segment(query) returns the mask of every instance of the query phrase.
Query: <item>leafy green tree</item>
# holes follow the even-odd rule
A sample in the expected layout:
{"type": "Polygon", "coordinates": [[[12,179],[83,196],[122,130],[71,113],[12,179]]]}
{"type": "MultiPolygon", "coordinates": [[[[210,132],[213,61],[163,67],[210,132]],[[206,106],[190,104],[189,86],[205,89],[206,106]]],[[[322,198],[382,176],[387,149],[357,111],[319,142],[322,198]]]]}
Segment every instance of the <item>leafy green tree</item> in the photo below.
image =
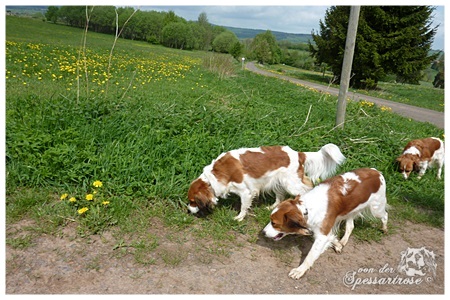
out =
{"type": "Polygon", "coordinates": [[[45,16],[47,20],[53,23],[55,23],[57,22],[59,9],[57,6],[49,6],[46,11],[45,16]]]}
{"type": "Polygon", "coordinates": [[[142,40],[146,41],[153,44],[160,44],[162,36],[162,30],[164,27],[164,14],[160,12],[154,11],[140,11],[139,14],[134,15],[137,17],[140,16],[139,27],[141,27],[142,40]]]}
{"type": "Polygon", "coordinates": [[[168,13],[164,12],[164,18],[163,23],[164,21],[164,26],[165,26],[171,23],[180,22],[186,22],[186,20],[178,16],[172,11],[170,10],[168,13]]]}
{"type": "Polygon", "coordinates": [[[281,58],[281,50],[276,41],[275,37],[269,29],[266,32],[256,35],[251,45],[251,48],[254,56],[260,63],[264,63],[275,64],[280,62],[281,58]]]}
{"type": "MultiPolygon", "coordinates": [[[[124,30],[124,37],[134,39],[146,41],[153,44],[161,44],[165,45],[163,42],[163,30],[165,26],[174,23],[182,23],[183,25],[177,25],[174,27],[183,27],[183,29],[188,35],[186,39],[188,43],[184,43],[184,46],[188,45],[190,49],[194,43],[192,35],[194,31],[192,24],[188,23],[185,19],[178,16],[172,11],[167,12],[149,11],[141,11],[136,12],[130,20],[124,30]],[[185,25],[192,28],[189,30],[185,25]]],[[[131,10],[125,14],[123,20],[127,20],[133,11],[131,10]]],[[[177,41],[181,41],[183,38],[177,38],[177,41]]],[[[118,19],[121,19],[120,14],[118,19]]]]}
{"type": "Polygon", "coordinates": [[[116,19],[115,10],[115,6],[95,6],[92,12],[92,15],[90,19],[89,27],[96,32],[105,33],[110,33],[114,32],[115,28],[115,17],[116,19]]]}
{"type": "Polygon", "coordinates": [[[162,31],[162,44],[168,47],[179,49],[193,49],[193,37],[191,28],[188,24],[181,22],[172,22],[165,26],[162,31]]]}
{"type": "Polygon", "coordinates": [[[60,19],[68,25],[75,27],[84,27],[86,24],[86,10],[90,13],[92,9],[92,7],[80,6],[63,6],[61,7],[60,7],[58,15],[60,19]]]}
{"type": "Polygon", "coordinates": [[[213,26],[209,23],[206,12],[202,12],[198,17],[197,23],[199,28],[197,29],[199,40],[199,49],[204,50],[210,50],[214,36],[213,26]]]}
{"type": "Polygon", "coordinates": [[[189,40],[190,45],[192,45],[192,49],[200,50],[204,50],[203,46],[204,47],[206,47],[207,50],[210,46],[206,46],[203,43],[203,37],[205,33],[205,28],[204,28],[198,24],[200,23],[194,21],[190,21],[189,20],[188,25],[190,28],[192,33],[191,38],[190,42],[189,40]]]}
{"type": "Polygon", "coordinates": [[[433,61],[432,69],[437,70],[438,72],[435,77],[433,82],[433,86],[437,88],[441,88],[444,89],[445,85],[445,56],[443,52],[439,57],[439,59],[434,62],[433,61]]]}
{"type": "Polygon", "coordinates": [[[232,46],[229,51],[229,52],[233,57],[239,61],[240,59],[240,57],[243,52],[243,45],[240,41],[236,41],[232,46]]]}
{"type": "Polygon", "coordinates": [[[253,49],[253,53],[258,62],[263,64],[272,61],[272,57],[269,44],[266,40],[262,39],[252,47],[253,49]]]}
{"type": "MultiPolygon", "coordinates": [[[[351,86],[367,88],[375,88],[379,80],[388,74],[397,75],[397,81],[418,84],[423,71],[436,57],[428,54],[438,26],[431,28],[431,19],[434,8],[430,6],[362,6],[359,21],[352,69],[351,86]]],[[[319,22],[320,30],[316,34],[313,30],[312,35],[315,45],[309,44],[311,54],[316,60],[318,64],[325,63],[330,67],[335,76],[339,77],[341,72],[350,7],[342,6],[333,6],[326,11],[324,22],[319,22]]]]}
{"type": "Polygon", "coordinates": [[[235,43],[239,41],[236,35],[232,32],[227,30],[221,33],[213,40],[212,45],[213,50],[217,52],[224,53],[230,53],[230,51],[232,47],[235,43]]]}
{"type": "MultiPolygon", "coordinates": [[[[136,23],[135,13],[135,9],[131,7],[119,7],[117,8],[118,20],[118,27],[120,31],[123,27],[122,36],[123,37],[129,39],[135,39],[136,23]],[[127,25],[124,27],[125,23],[127,25]]],[[[114,34],[115,32],[116,25],[115,21],[115,17],[114,19],[114,34]]]]}

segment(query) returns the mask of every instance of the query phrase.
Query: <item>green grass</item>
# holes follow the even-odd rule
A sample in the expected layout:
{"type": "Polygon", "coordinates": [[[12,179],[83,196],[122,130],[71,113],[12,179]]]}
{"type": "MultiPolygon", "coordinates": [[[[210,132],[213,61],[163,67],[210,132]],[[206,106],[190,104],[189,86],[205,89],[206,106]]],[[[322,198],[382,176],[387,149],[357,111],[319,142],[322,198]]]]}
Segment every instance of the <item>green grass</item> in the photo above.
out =
{"type": "MultiPolygon", "coordinates": [[[[435,180],[435,171],[428,172],[420,182],[414,178],[405,182],[395,168],[395,159],[409,139],[430,136],[443,137],[444,131],[434,126],[409,120],[363,103],[348,103],[345,131],[333,129],[337,98],[271,78],[267,78],[242,70],[237,62],[233,76],[222,77],[203,68],[202,59],[207,53],[173,50],[132,41],[119,40],[109,65],[112,37],[88,32],[86,55],[80,54],[82,30],[25,19],[6,17],[6,224],[11,225],[26,219],[35,224],[22,230],[34,234],[62,234],[63,227],[75,225],[79,235],[85,237],[111,230],[117,242],[116,252],[118,256],[133,253],[136,261],[149,265],[159,261],[175,266],[181,262],[170,258],[178,253],[161,247],[167,242],[184,244],[187,236],[205,255],[196,259],[204,263],[211,262],[210,255],[228,256],[227,245],[239,245],[240,237],[245,236],[247,241],[256,242],[260,231],[268,222],[270,212],[264,208],[273,201],[267,198],[254,203],[252,215],[239,224],[232,219],[237,213],[233,200],[225,200],[204,220],[187,214],[187,192],[190,182],[200,174],[203,168],[222,152],[235,148],[265,145],[288,145],[300,151],[315,151],[329,142],[339,145],[347,160],[339,172],[361,167],[374,167],[382,171],[388,183],[388,201],[391,206],[390,222],[401,225],[406,221],[427,223],[437,227],[444,227],[444,182],[435,180]],[[82,199],[95,190],[92,184],[96,179],[104,183],[100,194],[95,194],[91,202],[82,199]],[[82,207],[90,208],[84,214],[77,211],[82,207]],[[67,200],[72,197],[77,199],[76,205],[67,200]],[[59,198],[67,192],[67,199],[59,198]]],[[[361,239],[377,240],[379,222],[368,220],[355,228],[355,236],[361,239]]],[[[8,243],[20,247],[32,244],[23,232],[8,232],[8,243]]]]}
{"type": "MultiPolygon", "coordinates": [[[[351,91],[396,102],[398,102],[443,112],[445,103],[444,96],[444,89],[434,88],[430,82],[422,81],[419,86],[415,85],[395,83],[391,82],[379,82],[376,90],[363,90],[350,88],[351,91]]],[[[327,85],[331,85],[332,87],[339,88],[339,82],[334,82],[333,77],[330,73],[326,73],[325,76],[320,72],[309,71],[282,65],[275,65],[273,66],[265,66],[270,70],[277,72],[282,72],[286,75],[303,80],[310,81],[327,85]]]]}

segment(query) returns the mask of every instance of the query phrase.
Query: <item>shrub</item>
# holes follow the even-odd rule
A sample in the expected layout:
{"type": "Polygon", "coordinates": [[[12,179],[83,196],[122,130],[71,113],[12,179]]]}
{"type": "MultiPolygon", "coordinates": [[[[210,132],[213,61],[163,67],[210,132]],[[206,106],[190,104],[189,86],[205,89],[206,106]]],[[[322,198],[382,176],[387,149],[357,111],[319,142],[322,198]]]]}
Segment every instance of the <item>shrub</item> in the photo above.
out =
{"type": "Polygon", "coordinates": [[[235,64],[233,59],[231,56],[227,55],[213,53],[213,54],[205,56],[203,60],[203,66],[213,73],[217,74],[220,79],[221,79],[235,75],[235,64]]]}

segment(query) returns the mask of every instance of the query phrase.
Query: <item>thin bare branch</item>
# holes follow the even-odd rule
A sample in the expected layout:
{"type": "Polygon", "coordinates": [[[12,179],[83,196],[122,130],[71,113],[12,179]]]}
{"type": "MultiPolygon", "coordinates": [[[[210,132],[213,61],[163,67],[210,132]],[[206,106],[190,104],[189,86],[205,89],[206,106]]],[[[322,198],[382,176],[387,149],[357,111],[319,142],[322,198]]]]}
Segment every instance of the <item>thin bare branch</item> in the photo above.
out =
{"type": "Polygon", "coordinates": [[[126,25],[131,19],[138,10],[139,12],[139,8],[133,11],[133,12],[127,19],[123,25],[120,31],[119,32],[118,14],[117,9],[115,9],[116,19],[116,32],[113,44],[110,52],[107,70],[107,77],[106,90],[105,88],[106,93],[107,93],[109,85],[110,73],[112,57],[113,57],[113,53],[116,43],[118,39],[122,33],[126,25]]]}

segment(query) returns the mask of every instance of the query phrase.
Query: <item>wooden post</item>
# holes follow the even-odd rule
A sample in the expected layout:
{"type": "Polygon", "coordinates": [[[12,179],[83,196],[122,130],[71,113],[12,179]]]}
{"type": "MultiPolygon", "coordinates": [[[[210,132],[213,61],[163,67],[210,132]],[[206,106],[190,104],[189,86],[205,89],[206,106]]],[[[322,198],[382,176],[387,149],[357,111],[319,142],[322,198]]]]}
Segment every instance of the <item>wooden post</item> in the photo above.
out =
{"type": "Polygon", "coordinates": [[[350,80],[351,71],[355,45],[358,22],[360,10],[360,6],[351,6],[345,48],[342,70],[341,69],[340,87],[339,91],[337,108],[336,119],[336,127],[339,128],[344,129],[345,116],[346,112],[346,97],[350,80]]]}

